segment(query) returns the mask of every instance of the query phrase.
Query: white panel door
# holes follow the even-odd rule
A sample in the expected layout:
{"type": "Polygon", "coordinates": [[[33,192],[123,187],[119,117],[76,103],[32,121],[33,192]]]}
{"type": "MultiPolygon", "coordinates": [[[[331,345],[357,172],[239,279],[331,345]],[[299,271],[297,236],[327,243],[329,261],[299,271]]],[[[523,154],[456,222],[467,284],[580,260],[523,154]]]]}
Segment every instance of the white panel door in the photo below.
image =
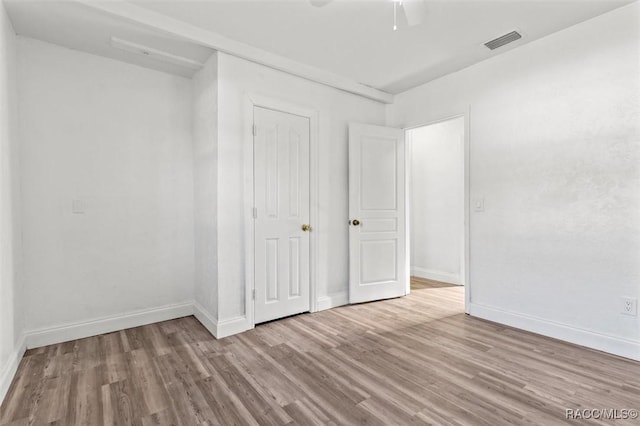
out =
{"type": "Polygon", "coordinates": [[[309,159],[310,123],[308,118],[263,108],[254,107],[254,168],[255,266],[255,324],[307,311],[310,307],[310,282],[309,229],[302,229],[309,225],[309,159]]]}
{"type": "Polygon", "coordinates": [[[407,288],[408,272],[405,224],[405,151],[404,132],[398,129],[359,124],[349,124],[349,180],[350,248],[350,280],[349,297],[350,303],[357,303],[402,296],[406,294],[407,288]]]}

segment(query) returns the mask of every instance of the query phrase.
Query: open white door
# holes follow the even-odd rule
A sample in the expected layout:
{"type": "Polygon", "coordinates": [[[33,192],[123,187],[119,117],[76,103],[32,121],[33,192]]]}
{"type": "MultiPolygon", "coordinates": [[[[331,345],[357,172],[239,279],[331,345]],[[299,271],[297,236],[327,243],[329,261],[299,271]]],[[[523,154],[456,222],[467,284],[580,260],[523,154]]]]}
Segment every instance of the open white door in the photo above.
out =
{"type": "Polygon", "coordinates": [[[402,296],[406,294],[408,276],[406,238],[405,197],[405,152],[404,131],[399,129],[359,124],[349,124],[349,203],[350,225],[350,282],[349,297],[350,303],[357,303],[402,296]]]}

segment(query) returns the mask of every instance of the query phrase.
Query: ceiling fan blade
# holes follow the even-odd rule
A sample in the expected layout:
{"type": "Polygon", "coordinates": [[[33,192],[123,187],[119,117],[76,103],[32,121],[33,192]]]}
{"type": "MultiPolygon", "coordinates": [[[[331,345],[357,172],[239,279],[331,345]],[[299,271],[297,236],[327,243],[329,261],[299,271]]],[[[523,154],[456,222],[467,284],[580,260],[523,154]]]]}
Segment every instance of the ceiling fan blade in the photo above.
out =
{"type": "Polygon", "coordinates": [[[318,7],[322,7],[328,4],[334,0],[309,0],[310,4],[313,6],[318,7]]]}
{"type": "Polygon", "coordinates": [[[421,24],[426,20],[427,12],[427,8],[425,0],[403,0],[402,5],[408,25],[413,26],[421,24]]]}

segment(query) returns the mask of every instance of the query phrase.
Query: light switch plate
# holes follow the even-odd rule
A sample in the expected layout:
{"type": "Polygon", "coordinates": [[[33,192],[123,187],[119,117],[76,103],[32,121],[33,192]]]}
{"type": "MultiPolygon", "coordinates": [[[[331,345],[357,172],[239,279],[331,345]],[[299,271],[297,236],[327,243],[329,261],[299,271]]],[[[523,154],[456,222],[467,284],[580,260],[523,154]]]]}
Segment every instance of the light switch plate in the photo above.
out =
{"type": "Polygon", "coordinates": [[[476,212],[484,212],[484,198],[478,198],[473,200],[473,210],[476,212]]]}
{"type": "Polygon", "coordinates": [[[85,212],[85,204],[83,200],[81,199],[75,199],[73,200],[72,201],[72,213],[75,214],[84,214],[85,212]]]}

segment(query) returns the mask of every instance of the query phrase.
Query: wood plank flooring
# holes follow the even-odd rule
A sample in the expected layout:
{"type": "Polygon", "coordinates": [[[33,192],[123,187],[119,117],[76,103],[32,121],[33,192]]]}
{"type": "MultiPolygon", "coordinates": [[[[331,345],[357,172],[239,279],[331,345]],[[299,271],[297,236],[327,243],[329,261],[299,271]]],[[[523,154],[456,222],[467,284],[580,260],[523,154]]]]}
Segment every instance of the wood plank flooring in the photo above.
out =
{"type": "MultiPolygon", "coordinates": [[[[409,297],[344,307],[268,323],[236,336],[215,340],[193,316],[27,351],[0,411],[0,425],[50,424],[55,425],[285,425],[362,424],[385,425],[424,424],[448,425],[557,424],[581,424],[564,418],[566,408],[640,408],[640,363],[473,318],[463,315],[463,288],[417,280],[409,297]]],[[[590,420],[588,424],[638,424],[637,420],[600,421],[590,420]]]]}
{"type": "Polygon", "coordinates": [[[411,277],[411,291],[417,290],[421,290],[427,288],[432,288],[453,287],[459,287],[459,286],[452,284],[439,281],[431,280],[418,277],[411,277]]]}

